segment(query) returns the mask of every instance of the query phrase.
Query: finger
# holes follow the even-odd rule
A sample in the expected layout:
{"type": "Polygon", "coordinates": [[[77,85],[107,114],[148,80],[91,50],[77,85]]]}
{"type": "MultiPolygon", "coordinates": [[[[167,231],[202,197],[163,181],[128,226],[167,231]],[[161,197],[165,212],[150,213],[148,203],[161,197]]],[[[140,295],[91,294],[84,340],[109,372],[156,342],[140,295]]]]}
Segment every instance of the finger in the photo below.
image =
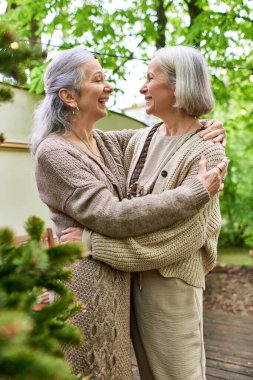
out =
{"type": "Polygon", "coordinates": [[[227,170],[227,162],[223,161],[225,162],[222,162],[216,165],[216,167],[219,171],[219,173],[223,176],[224,174],[227,170]]]}
{"type": "Polygon", "coordinates": [[[200,137],[204,138],[202,139],[204,140],[211,139],[215,138],[220,135],[223,135],[223,133],[222,129],[218,129],[212,130],[208,129],[200,133],[200,137]]]}
{"type": "Polygon", "coordinates": [[[49,291],[45,289],[45,290],[42,291],[40,295],[40,303],[49,303],[49,291]]]}
{"type": "Polygon", "coordinates": [[[204,123],[204,127],[207,128],[211,126],[212,124],[213,126],[214,120],[212,119],[207,119],[209,120],[205,120],[204,123]]]}
{"type": "Polygon", "coordinates": [[[67,242],[67,237],[63,236],[61,236],[60,239],[59,238],[61,244],[66,244],[67,242]]]}
{"type": "Polygon", "coordinates": [[[225,137],[225,135],[223,134],[219,134],[219,135],[211,140],[215,143],[222,143],[225,137]]]}
{"type": "Polygon", "coordinates": [[[227,174],[227,167],[225,167],[222,171],[221,173],[221,177],[224,178],[227,174]]]}
{"type": "Polygon", "coordinates": [[[74,231],[75,229],[75,227],[69,227],[65,229],[61,232],[61,235],[63,235],[74,231]]]}
{"type": "Polygon", "coordinates": [[[217,166],[213,169],[216,169],[216,173],[217,173],[218,177],[220,180],[224,179],[224,178],[227,174],[228,165],[229,161],[225,158],[224,157],[223,161],[216,165],[217,166]],[[220,171],[218,172],[217,172],[217,168],[220,171]]]}
{"type": "Polygon", "coordinates": [[[223,143],[221,143],[224,148],[226,147],[226,136],[225,136],[222,142],[223,143]]]}
{"type": "Polygon", "coordinates": [[[221,183],[219,190],[219,192],[223,190],[224,188],[224,183],[221,183]]]}
{"type": "Polygon", "coordinates": [[[226,171],[228,167],[230,161],[229,158],[225,157],[225,159],[224,157],[221,163],[222,165],[222,169],[223,171],[223,167],[226,171]]]}
{"type": "Polygon", "coordinates": [[[222,129],[225,134],[225,130],[221,122],[222,121],[216,120],[212,120],[212,123],[210,127],[214,129],[222,129]]]}
{"type": "Polygon", "coordinates": [[[206,157],[203,155],[202,155],[199,162],[199,167],[198,174],[202,174],[202,175],[206,173],[207,169],[206,168],[206,157]]]}

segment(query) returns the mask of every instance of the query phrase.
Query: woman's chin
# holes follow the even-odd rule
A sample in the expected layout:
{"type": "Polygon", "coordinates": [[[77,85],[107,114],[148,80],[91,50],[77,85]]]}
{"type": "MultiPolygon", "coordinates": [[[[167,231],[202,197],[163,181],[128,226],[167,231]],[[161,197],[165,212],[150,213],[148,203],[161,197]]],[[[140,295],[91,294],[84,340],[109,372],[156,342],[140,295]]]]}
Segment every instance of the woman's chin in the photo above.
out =
{"type": "Polygon", "coordinates": [[[99,113],[97,113],[96,118],[98,120],[103,118],[107,116],[108,113],[106,107],[105,109],[101,109],[99,113]]]}
{"type": "Polygon", "coordinates": [[[146,110],[146,114],[149,115],[153,115],[153,112],[152,107],[147,107],[146,110]]]}

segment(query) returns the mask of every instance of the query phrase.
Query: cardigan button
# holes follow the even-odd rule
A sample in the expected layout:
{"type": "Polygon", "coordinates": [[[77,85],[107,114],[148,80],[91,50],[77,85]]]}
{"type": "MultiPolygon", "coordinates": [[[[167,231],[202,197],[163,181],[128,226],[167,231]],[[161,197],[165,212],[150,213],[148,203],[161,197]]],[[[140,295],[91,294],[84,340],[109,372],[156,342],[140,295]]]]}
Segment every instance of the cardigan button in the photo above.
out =
{"type": "Polygon", "coordinates": [[[168,173],[167,171],[163,170],[161,173],[162,177],[167,177],[168,173]]]}

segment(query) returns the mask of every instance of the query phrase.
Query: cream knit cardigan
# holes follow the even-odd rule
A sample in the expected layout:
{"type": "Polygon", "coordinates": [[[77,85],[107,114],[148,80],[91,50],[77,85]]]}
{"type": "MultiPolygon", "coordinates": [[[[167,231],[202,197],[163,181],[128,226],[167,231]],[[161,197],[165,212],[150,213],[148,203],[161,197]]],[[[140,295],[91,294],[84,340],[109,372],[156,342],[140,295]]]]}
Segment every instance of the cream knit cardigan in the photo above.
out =
{"type": "MultiPolygon", "coordinates": [[[[217,250],[217,242],[221,224],[218,195],[216,195],[195,215],[172,225],[168,228],[151,233],[131,238],[119,239],[106,238],[93,231],[91,241],[93,258],[104,262],[117,269],[124,271],[142,271],[160,268],[159,271],[163,277],[177,277],[191,285],[205,288],[205,274],[213,268],[216,262],[217,250]]],[[[174,189],[179,186],[190,183],[198,171],[199,160],[202,154],[206,155],[208,168],[216,166],[224,157],[224,148],[219,144],[215,144],[211,141],[201,141],[197,133],[181,146],[170,161],[160,171],[166,170],[168,174],[166,178],[159,175],[152,193],[158,194],[168,189],[174,189]]],[[[129,169],[129,179],[149,131],[143,129],[132,138],[128,146],[125,159],[126,165],[129,169]]],[[[157,220],[155,214],[154,224],[157,220]]]]}

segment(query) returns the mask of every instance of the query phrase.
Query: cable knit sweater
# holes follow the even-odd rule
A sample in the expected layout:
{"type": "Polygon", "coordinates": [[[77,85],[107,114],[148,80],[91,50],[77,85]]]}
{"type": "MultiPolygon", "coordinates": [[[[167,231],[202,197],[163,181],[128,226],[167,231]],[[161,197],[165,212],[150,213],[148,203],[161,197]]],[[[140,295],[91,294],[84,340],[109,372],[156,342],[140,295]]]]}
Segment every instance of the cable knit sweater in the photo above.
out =
{"type": "MultiPolygon", "coordinates": [[[[96,233],[92,233],[92,252],[93,258],[104,262],[117,269],[124,271],[142,271],[160,268],[159,272],[165,277],[174,277],[179,278],[191,285],[204,288],[205,284],[204,276],[215,266],[217,251],[217,241],[221,223],[218,195],[216,195],[194,216],[178,222],[165,229],[133,238],[121,239],[113,239],[104,237],[96,233]]],[[[208,168],[215,167],[224,157],[224,148],[219,144],[215,144],[211,141],[201,141],[197,134],[183,144],[173,157],[160,171],[168,171],[167,178],[159,175],[152,193],[159,194],[166,190],[189,184],[197,173],[199,160],[203,153],[207,158],[208,168]]],[[[129,177],[130,177],[146,138],[148,131],[144,130],[137,133],[130,142],[125,157],[126,165],[129,169],[129,177]]],[[[154,216],[154,225],[157,220],[154,216]]]]}
{"type": "MultiPolygon", "coordinates": [[[[85,226],[104,235],[120,237],[133,236],[159,229],[184,218],[194,215],[209,199],[207,192],[201,183],[195,178],[179,188],[169,192],[159,193],[131,200],[123,199],[126,195],[126,178],[124,166],[124,152],[134,131],[124,131],[109,133],[94,131],[94,136],[107,167],[99,165],[84,152],[60,136],[56,135],[50,135],[39,145],[35,157],[35,171],[38,189],[41,199],[48,206],[58,237],[63,229],[73,226],[85,226]]],[[[79,313],[70,321],[82,329],[86,338],[82,345],[75,348],[64,347],[65,355],[73,367],[75,373],[91,374],[91,379],[102,380],[127,380],[132,378],[130,356],[129,312],[130,308],[130,277],[129,273],[118,271],[103,263],[92,259],[78,261],[72,266],[73,272],[72,281],[67,285],[75,294],[76,298],[86,304],[87,311],[79,313]]],[[[129,147],[127,155],[132,155],[133,151],[129,147]]]]}

